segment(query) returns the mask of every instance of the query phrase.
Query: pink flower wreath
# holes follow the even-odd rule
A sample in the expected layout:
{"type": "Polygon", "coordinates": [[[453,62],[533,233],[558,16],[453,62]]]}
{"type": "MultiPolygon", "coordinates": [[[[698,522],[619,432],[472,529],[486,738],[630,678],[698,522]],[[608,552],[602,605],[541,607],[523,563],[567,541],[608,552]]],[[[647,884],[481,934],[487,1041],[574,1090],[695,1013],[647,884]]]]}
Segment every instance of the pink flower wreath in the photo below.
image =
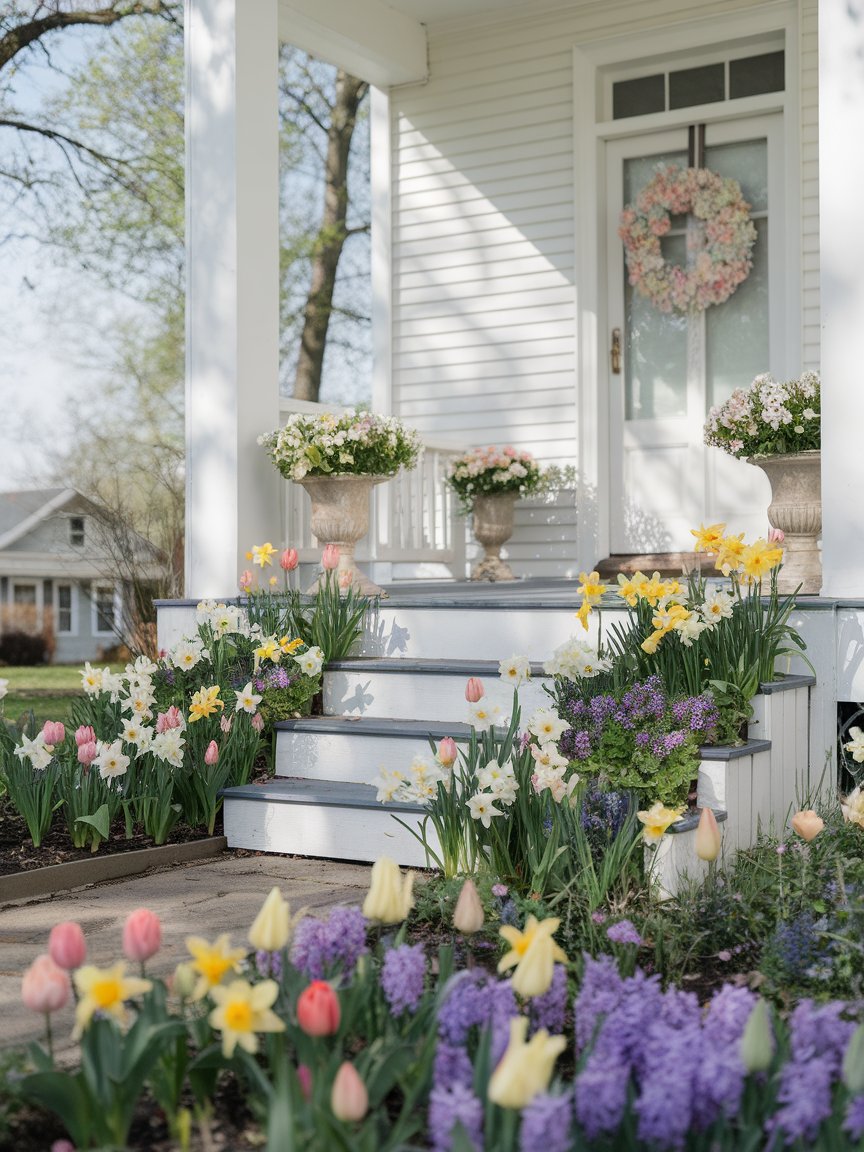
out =
{"type": "Polygon", "coordinates": [[[635,205],[626,206],[620,217],[619,235],[624,245],[630,284],[662,312],[703,310],[710,305],[724,302],[747,277],[752,267],[752,248],[756,239],[756,230],[749,214],[751,206],[743,199],[739,183],[731,178],[724,178],[709,170],[669,166],[660,170],[638,195],[635,205]],[[683,267],[668,263],[662,255],[660,239],[671,229],[670,216],[688,213],[704,222],[704,242],[683,267]]]}

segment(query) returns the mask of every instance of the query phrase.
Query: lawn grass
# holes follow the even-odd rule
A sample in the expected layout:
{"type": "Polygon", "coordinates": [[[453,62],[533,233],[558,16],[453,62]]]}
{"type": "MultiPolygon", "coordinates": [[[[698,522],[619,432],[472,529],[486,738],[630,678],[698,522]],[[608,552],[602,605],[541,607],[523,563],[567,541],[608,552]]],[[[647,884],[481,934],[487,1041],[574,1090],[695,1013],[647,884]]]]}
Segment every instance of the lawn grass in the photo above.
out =
{"type": "MultiPolygon", "coordinates": [[[[0,704],[0,715],[4,712],[6,719],[17,723],[20,717],[32,709],[39,727],[47,720],[58,720],[67,721],[73,700],[82,697],[80,665],[41,665],[24,667],[0,667],[0,679],[8,680],[8,692],[0,704]]],[[[110,665],[113,672],[123,671],[124,665],[110,665]]]]}

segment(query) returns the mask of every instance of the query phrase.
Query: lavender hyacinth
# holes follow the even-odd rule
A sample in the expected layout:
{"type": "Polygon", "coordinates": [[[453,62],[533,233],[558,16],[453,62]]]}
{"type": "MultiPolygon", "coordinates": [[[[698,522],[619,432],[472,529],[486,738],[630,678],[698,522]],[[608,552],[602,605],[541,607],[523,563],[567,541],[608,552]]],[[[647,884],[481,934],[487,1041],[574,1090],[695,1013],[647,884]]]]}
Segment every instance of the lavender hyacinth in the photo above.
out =
{"type": "Polygon", "coordinates": [[[630,920],[624,919],[615,924],[611,925],[606,932],[607,937],[613,944],[641,946],[644,942],[637,930],[630,920]]]}
{"type": "Polygon", "coordinates": [[[390,1008],[394,1015],[400,1015],[407,1011],[413,1014],[423,996],[425,979],[425,958],[423,946],[419,944],[414,946],[406,945],[391,949],[386,954],[381,972],[381,986],[390,1008]]]}
{"type": "Polygon", "coordinates": [[[533,998],[530,1005],[531,1033],[544,1028],[551,1034],[561,1034],[564,1030],[567,1005],[567,974],[563,965],[555,963],[552,982],[548,990],[541,995],[533,998]]]}
{"type": "Polygon", "coordinates": [[[462,1045],[450,1045],[445,1041],[439,1039],[435,1053],[433,1076],[435,1087],[449,1088],[456,1084],[460,1084],[467,1088],[472,1087],[474,1071],[472,1063],[467,1051],[462,1045]]]}
{"type": "Polygon", "coordinates": [[[292,943],[291,958],[293,965],[311,979],[323,979],[338,967],[346,974],[353,972],[359,958],[366,950],[366,922],[359,907],[334,907],[325,922],[308,916],[297,925],[292,943]]]}
{"type": "Polygon", "coordinates": [[[847,1108],[843,1126],[843,1130],[849,1133],[853,1140],[861,1140],[864,1136],[864,1095],[859,1095],[851,1100],[847,1108]]]}
{"type": "Polygon", "coordinates": [[[583,1069],[576,1078],[574,1096],[577,1119],[588,1140],[594,1140],[604,1134],[614,1132],[620,1125],[627,1102],[629,1077],[626,1068],[622,1068],[615,1059],[592,1054],[583,1069]]]}
{"type": "Polygon", "coordinates": [[[463,1045],[467,1040],[472,1028],[487,1023],[489,1003],[486,987],[487,977],[481,970],[463,970],[452,977],[438,1012],[438,1031],[441,1038],[451,1045],[463,1045]]]}
{"type": "Polygon", "coordinates": [[[539,1095],[532,1100],[523,1111],[519,1147],[521,1152],[536,1152],[541,1149],[545,1152],[569,1152],[572,1146],[571,1133],[573,1117],[573,1102],[570,1095],[555,1096],[549,1095],[539,1095]]]}
{"type": "Polygon", "coordinates": [[[469,1088],[457,1083],[448,1088],[435,1087],[430,1094],[428,1122],[430,1139],[435,1152],[450,1152],[453,1145],[453,1131],[460,1123],[472,1147],[478,1152],[483,1152],[483,1107],[480,1101],[469,1088]]]}

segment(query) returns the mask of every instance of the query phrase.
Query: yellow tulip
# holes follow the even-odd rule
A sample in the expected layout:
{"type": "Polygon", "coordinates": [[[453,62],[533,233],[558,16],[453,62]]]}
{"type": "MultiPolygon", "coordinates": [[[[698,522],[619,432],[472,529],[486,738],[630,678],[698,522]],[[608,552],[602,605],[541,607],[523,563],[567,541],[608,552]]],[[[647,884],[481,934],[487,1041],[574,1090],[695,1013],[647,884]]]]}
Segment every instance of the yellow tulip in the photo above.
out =
{"type": "Polygon", "coordinates": [[[791,818],[791,825],[794,831],[806,841],[810,843],[824,828],[824,821],[812,810],[801,810],[791,818]]]}
{"type": "Polygon", "coordinates": [[[511,1018],[509,1043],[501,1060],[490,1077],[488,1095],[492,1102],[504,1108],[522,1109],[536,1096],[548,1088],[555,1062],[566,1047],[568,1041],[562,1036],[550,1036],[546,1029],[539,1029],[526,1044],[526,1038],[529,1021],[526,1016],[511,1018]]]}
{"type": "Polygon", "coordinates": [[[482,928],[484,921],[483,907],[476,887],[473,881],[469,878],[464,882],[455,906],[453,917],[453,924],[457,931],[464,935],[472,935],[482,928]]]}
{"type": "Polygon", "coordinates": [[[400,923],[406,919],[412,906],[413,873],[409,872],[403,879],[397,864],[389,857],[380,857],[372,867],[370,887],[362,908],[363,914],[367,919],[386,924],[400,923]]]}
{"type": "Polygon", "coordinates": [[[721,834],[713,810],[706,806],[702,810],[695,838],[695,850],[697,857],[707,862],[715,861],[720,853],[721,843],[721,834]]]}
{"type": "Polygon", "coordinates": [[[763,999],[759,998],[750,1013],[740,1042],[739,1053],[743,1065],[749,1073],[766,1072],[770,1066],[773,1058],[774,1044],[769,1005],[763,999]]]}
{"type": "Polygon", "coordinates": [[[281,951],[287,945],[291,932],[290,906],[283,898],[278,887],[274,885],[249,930],[248,937],[249,943],[254,949],[269,952],[281,951]]]}

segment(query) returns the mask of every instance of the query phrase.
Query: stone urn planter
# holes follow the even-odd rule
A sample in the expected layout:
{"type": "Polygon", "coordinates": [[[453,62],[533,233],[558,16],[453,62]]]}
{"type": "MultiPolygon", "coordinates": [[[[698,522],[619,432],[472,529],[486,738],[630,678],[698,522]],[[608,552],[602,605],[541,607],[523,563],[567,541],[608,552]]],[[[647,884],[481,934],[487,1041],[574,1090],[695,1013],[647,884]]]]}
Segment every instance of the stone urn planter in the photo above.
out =
{"type": "Polygon", "coordinates": [[[471,581],[487,581],[492,582],[511,581],[515,578],[510,568],[500,557],[501,546],[512,536],[514,524],[514,507],[517,494],[504,493],[477,495],[473,498],[472,511],[472,525],[474,537],[484,550],[484,556],[472,569],[470,577],[471,581]]]}
{"type": "MultiPolygon", "coordinates": [[[[373,487],[387,480],[388,476],[358,475],[323,475],[305,477],[298,481],[308,492],[312,504],[311,529],[321,546],[334,545],[339,548],[339,562],[335,574],[341,586],[351,585],[366,596],[386,596],[385,592],[357,568],[354,557],[357,542],[367,534],[369,526],[369,498],[373,487]]],[[[308,593],[315,593],[324,579],[323,575],[308,589],[308,593]]]]}
{"type": "Polygon", "coordinates": [[[821,557],[818,546],[822,525],[821,500],[821,454],[818,450],[791,454],[775,455],[753,460],[768,476],[772,491],[772,501],[768,509],[768,518],[771,526],[784,532],[784,561],[778,577],[778,591],[782,594],[793,594],[799,587],[803,594],[819,594],[822,583],[821,557]]]}

